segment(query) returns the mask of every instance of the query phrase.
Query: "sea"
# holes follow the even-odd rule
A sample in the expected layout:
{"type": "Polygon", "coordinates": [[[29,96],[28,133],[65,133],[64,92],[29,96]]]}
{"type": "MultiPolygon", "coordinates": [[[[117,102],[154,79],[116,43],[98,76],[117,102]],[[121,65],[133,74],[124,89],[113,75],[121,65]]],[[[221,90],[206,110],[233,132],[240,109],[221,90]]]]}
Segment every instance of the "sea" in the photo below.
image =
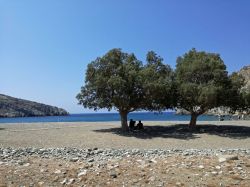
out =
{"type": "MultiPolygon", "coordinates": [[[[35,117],[27,117],[5,118],[0,118],[0,123],[25,123],[46,122],[99,122],[116,121],[120,121],[120,117],[118,113],[85,113],[81,114],[71,114],[67,116],[57,116],[35,117]]],[[[132,119],[136,121],[141,120],[142,122],[145,121],[189,121],[190,119],[190,115],[176,115],[175,112],[164,112],[160,113],[148,112],[133,112],[128,115],[128,120],[132,119]]],[[[202,115],[198,117],[199,122],[200,121],[218,121],[218,117],[217,116],[209,115],[202,115]]],[[[229,120],[229,117],[225,116],[224,120],[229,120]]]]}

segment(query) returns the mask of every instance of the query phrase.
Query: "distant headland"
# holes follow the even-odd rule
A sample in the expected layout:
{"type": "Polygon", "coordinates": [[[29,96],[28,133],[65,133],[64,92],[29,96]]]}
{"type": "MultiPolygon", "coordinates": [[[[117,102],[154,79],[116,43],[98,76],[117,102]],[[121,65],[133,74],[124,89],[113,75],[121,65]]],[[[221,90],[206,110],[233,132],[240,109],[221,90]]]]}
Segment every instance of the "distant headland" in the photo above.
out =
{"type": "Polygon", "coordinates": [[[61,108],[31,101],[26,100],[12,97],[6,95],[0,94],[0,117],[22,117],[41,116],[57,116],[68,115],[69,113],[65,110],[61,108]]]}

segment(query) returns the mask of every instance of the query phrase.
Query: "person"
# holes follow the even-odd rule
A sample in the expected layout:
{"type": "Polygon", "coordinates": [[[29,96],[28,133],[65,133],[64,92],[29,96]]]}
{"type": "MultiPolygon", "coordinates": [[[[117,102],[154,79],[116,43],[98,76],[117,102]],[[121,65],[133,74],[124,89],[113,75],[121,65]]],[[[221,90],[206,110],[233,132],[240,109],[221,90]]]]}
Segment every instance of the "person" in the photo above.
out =
{"type": "Polygon", "coordinates": [[[139,122],[137,125],[137,129],[139,130],[143,129],[143,124],[140,119],[139,122]]]}
{"type": "Polygon", "coordinates": [[[130,129],[133,130],[134,130],[136,121],[135,121],[132,119],[130,119],[129,126],[130,129]]]}

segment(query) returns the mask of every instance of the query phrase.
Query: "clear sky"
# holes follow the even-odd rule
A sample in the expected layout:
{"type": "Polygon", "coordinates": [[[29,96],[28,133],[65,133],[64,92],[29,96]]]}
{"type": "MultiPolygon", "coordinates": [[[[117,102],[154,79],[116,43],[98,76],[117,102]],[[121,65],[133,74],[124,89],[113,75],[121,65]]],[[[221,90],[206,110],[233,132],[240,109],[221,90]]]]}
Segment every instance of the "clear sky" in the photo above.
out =
{"type": "Polygon", "coordinates": [[[230,72],[237,71],[246,65],[250,65],[250,0],[104,0],[0,0],[0,93],[57,106],[64,108],[72,113],[91,112],[78,105],[75,97],[84,81],[84,76],[87,64],[97,57],[102,55],[112,48],[121,48],[126,52],[134,52],[139,59],[144,61],[147,51],[153,50],[163,58],[174,69],[176,58],[194,47],[198,50],[220,53],[230,72]]]}

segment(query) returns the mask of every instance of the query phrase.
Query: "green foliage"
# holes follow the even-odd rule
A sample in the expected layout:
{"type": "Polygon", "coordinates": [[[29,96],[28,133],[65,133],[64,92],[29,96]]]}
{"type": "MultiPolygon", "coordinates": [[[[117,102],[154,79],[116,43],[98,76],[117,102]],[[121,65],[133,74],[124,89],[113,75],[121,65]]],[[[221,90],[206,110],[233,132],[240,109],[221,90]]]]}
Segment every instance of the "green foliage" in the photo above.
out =
{"type": "Polygon", "coordinates": [[[233,113],[237,110],[242,110],[244,107],[243,93],[241,89],[243,87],[244,83],[244,77],[234,72],[229,77],[229,84],[228,82],[227,87],[225,90],[225,94],[223,95],[227,96],[224,98],[225,104],[227,107],[230,107],[232,113],[233,113]]]}
{"type": "Polygon", "coordinates": [[[143,86],[145,97],[146,104],[143,109],[152,110],[156,110],[160,111],[160,110],[168,108],[172,108],[174,104],[174,93],[175,89],[174,80],[174,74],[170,66],[163,63],[163,59],[154,52],[150,51],[147,55],[147,62],[142,71],[143,82],[143,86]]]}
{"type": "Polygon", "coordinates": [[[204,113],[208,110],[218,106],[224,105],[224,91],[229,81],[226,69],[226,67],[218,54],[202,52],[198,52],[194,48],[187,53],[182,56],[177,58],[176,73],[176,82],[178,86],[178,107],[183,108],[193,114],[197,116],[204,113]]]}
{"type": "Polygon", "coordinates": [[[77,95],[77,100],[78,98],[80,104],[87,108],[91,108],[97,110],[102,108],[106,108],[110,110],[114,107],[120,111],[125,111],[130,112],[140,107],[143,99],[142,78],[140,72],[143,66],[141,62],[137,60],[134,54],[130,54],[124,53],[119,49],[113,49],[106,54],[102,57],[97,59],[89,64],[87,70],[86,74],[85,85],[81,89],[81,93],[77,95]]]}
{"type": "Polygon", "coordinates": [[[122,127],[127,128],[127,114],[130,112],[143,109],[148,110],[160,110],[172,106],[172,102],[171,100],[173,73],[169,66],[162,63],[163,59],[157,55],[152,51],[147,54],[147,64],[143,66],[142,62],[137,59],[134,54],[130,54],[122,52],[121,49],[112,49],[102,57],[99,57],[88,65],[85,80],[85,85],[81,88],[81,92],[77,96],[78,102],[86,108],[90,108],[96,110],[103,108],[107,108],[109,110],[114,109],[118,110],[121,116],[122,127]]]}

